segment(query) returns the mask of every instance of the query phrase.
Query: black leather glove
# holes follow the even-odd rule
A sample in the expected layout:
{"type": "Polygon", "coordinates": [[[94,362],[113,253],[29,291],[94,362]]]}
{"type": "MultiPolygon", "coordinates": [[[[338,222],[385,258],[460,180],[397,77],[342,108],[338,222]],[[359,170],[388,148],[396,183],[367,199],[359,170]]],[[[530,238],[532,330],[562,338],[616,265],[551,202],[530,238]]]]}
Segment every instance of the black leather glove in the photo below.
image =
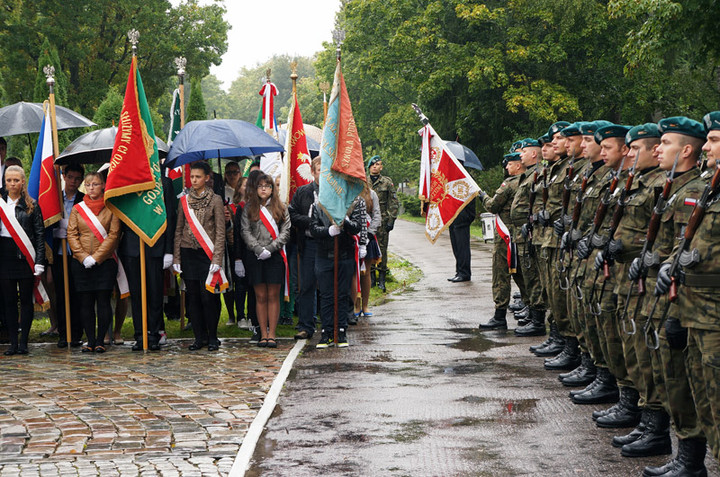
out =
{"type": "Polygon", "coordinates": [[[532,226],[531,226],[527,223],[526,223],[521,226],[521,234],[523,238],[527,240],[529,237],[532,231],[532,226]]]}
{"type": "Polygon", "coordinates": [[[603,267],[604,261],[603,251],[602,250],[597,253],[597,254],[594,261],[594,268],[595,270],[599,270],[603,267]]]}
{"type": "Polygon", "coordinates": [[[385,226],[386,230],[389,232],[393,230],[394,228],[394,220],[388,220],[385,226]]]}
{"type": "Polygon", "coordinates": [[[576,251],[577,257],[581,260],[587,259],[590,256],[591,250],[588,237],[583,239],[579,240],[576,247],[576,251]]]}
{"type": "Polygon", "coordinates": [[[668,293],[672,280],[670,276],[670,264],[662,264],[658,272],[657,280],[655,290],[655,295],[658,296],[663,295],[668,293]]]}
{"type": "Polygon", "coordinates": [[[558,236],[562,236],[565,230],[565,227],[563,218],[562,217],[553,222],[554,233],[558,236]]]}
{"type": "Polygon", "coordinates": [[[665,323],[666,339],[667,337],[668,344],[671,349],[682,350],[687,346],[688,333],[687,328],[683,328],[679,320],[675,318],[668,318],[665,323]]]}
{"type": "Polygon", "coordinates": [[[562,250],[569,250],[570,246],[570,232],[564,232],[561,238],[561,242],[560,246],[562,250]]]}
{"type": "Polygon", "coordinates": [[[629,268],[628,274],[629,280],[634,282],[638,280],[640,276],[640,274],[642,267],[642,259],[639,257],[634,259],[629,268]]]}

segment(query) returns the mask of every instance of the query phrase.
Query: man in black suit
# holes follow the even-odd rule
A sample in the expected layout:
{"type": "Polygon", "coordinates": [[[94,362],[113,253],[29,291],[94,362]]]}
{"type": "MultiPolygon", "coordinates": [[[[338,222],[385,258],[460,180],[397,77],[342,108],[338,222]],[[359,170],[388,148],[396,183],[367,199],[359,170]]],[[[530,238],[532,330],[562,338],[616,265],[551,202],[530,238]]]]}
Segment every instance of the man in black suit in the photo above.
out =
{"type": "MultiPolygon", "coordinates": [[[[63,192],[64,216],[53,229],[54,245],[52,271],[55,291],[54,304],[50,303],[56,314],[59,337],[57,345],[60,349],[68,346],[66,335],[66,324],[63,264],[63,253],[67,252],[68,268],[73,255],[68,247],[63,251],[61,239],[66,238],[68,221],[72,208],[83,200],[84,194],[78,190],[84,178],[84,167],[79,164],[70,164],[63,169],[64,187],[63,192]]],[[[71,278],[69,284],[71,331],[71,337],[70,346],[75,347],[82,345],[83,328],[78,307],[78,302],[71,278]]]]}
{"type": "Polygon", "coordinates": [[[456,273],[454,277],[447,279],[452,282],[461,282],[470,281],[471,277],[471,261],[470,238],[470,226],[475,219],[476,210],[474,199],[464,207],[449,227],[452,250],[456,260],[456,273]]]}
{"type": "MultiPolygon", "coordinates": [[[[171,180],[162,173],[162,180],[164,199],[167,216],[167,227],[161,238],[151,247],[145,245],[146,269],[148,345],[150,350],[159,350],[160,330],[164,329],[163,310],[164,269],[169,268],[172,264],[173,242],[175,233],[177,208],[177,201],[173,192],[171,180]]],[[[130,290],[135,343],[131,349],[140,352],[143,348],[143,341],[140,254],[140,240],[137,234],[123,223],[122,227],[123,235],[118,250],[119,255],[127,276],[130,290]]]]}

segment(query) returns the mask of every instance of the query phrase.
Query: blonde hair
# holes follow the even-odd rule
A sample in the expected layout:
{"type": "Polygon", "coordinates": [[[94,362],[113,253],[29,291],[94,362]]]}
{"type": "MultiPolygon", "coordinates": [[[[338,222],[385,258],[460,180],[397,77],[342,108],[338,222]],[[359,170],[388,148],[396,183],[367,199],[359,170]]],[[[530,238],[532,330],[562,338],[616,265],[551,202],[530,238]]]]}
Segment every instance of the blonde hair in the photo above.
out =
{"type": "Polygon", "coordinates": [[[15,172],[19,173],[23,181],[23,187],[21,192],[21,196],[24,200],[26,205],[27,213],[29,214],[33,212],[34,206],[34,202],[27,192],[27,180],[25,172],[23,168],[17,165],[9,165],[5,170],[6,176],[8,172],[15,172]]]}

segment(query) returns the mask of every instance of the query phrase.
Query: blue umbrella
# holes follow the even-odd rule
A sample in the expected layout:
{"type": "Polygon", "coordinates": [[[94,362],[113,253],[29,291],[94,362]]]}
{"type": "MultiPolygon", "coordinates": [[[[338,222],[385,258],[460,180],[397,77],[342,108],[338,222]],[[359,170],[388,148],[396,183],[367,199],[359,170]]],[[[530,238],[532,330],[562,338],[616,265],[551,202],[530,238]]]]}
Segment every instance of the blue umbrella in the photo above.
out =
{"type": "Polygon", "coordinates": [[[446,143],[451,152],[455,155],[458,160],[462,162],[465,167],[480,170],[485,170],[476,154],[467,147],[455,141],[447,141],[446,143]]]}
{"type": "Polygon", "coordinates": [[[178,133],[171,146],[166,161],[166,167],[171,168],[200,160],[223,157],[256,156],[271,152],[280,152],[284,150],[283,146],[269,135],[253,124],[240,120],[226,119],[222,120],[209,120],[191,121],[178,133]]]}
{"type": "MultiPolygon", "coordinates": [[[[306,140],[309,152],[311,157],[315,157],[319,155],[320,147],[320,143],[306,134],[306,140]]],[[[279,136],[279,141],[283,144],[285,144],[286,140],[287,131],[283,129],[278,130],[279,136]]]]}

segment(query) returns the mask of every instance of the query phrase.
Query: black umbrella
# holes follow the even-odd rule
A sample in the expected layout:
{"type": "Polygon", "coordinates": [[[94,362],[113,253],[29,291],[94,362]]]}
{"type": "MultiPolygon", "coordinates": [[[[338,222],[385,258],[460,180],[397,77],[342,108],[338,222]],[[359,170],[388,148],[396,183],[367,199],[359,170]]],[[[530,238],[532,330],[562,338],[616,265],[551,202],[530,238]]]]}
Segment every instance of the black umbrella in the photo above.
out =
{"type": "MultiPolygon", "coordinates": [[[[43,107],[43,103],[37,103],[19,102],[14,104],[0,108],[0,137],[40,132],[41,125],[44,117],[43,107]]],[[[56,121],[58,130],[95,126],[96,124],[83,116],[67,108],[56,106],[56,121]]]]}
{"type": "Polygon", "coordinates": [[[480,170],[485,170],[475,153],[467,147],[455,141],[448,141],[445,143],[458,160],[462,162],[465,167],[480,170]]]}
{"type": "MultiPolygon", "coordinates": [[[[55,160],[55,165],[66,165],[72,163],[89,164],[94,163],[99,164],[109,162],[113,149],[118,128],[115,126],[111,127],[92,131],[79,137],[68,146],[55,160]]],[[[169,149],[168,145],[156,136],[156,140],[159,154],[161,158],[166,156],[169,149]]]]}

